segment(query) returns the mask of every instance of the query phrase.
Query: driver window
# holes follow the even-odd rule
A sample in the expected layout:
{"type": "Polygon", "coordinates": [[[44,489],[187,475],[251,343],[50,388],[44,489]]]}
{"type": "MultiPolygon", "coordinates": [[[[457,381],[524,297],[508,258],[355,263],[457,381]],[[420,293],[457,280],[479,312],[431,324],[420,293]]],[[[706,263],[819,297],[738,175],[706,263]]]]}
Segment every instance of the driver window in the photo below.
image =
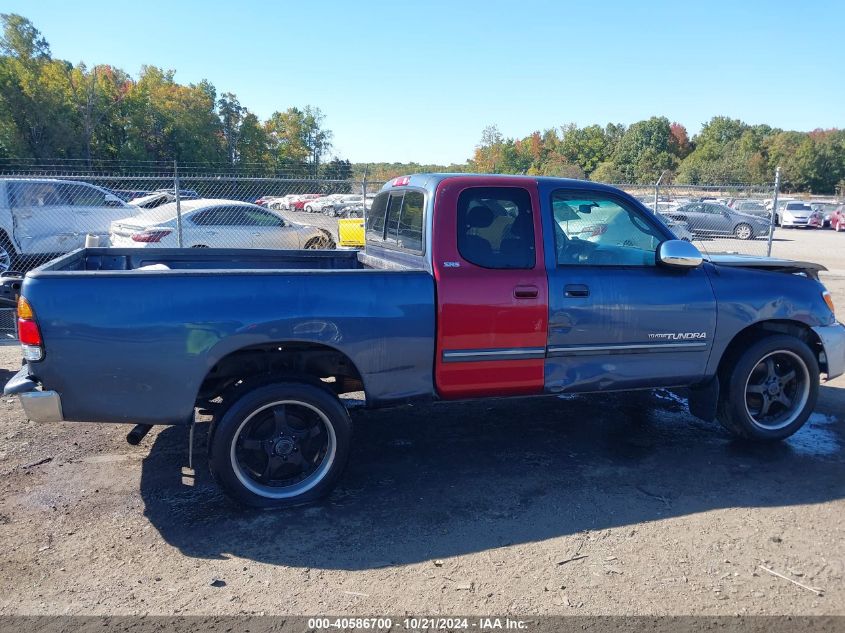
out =
{"type": "Polygon", "coordinates": [[[660,231],[637,211],[621,201],[607,196],[558,191],[552,197],[557,259],[558,266],[581,265],[620,266],[654,266],[656,262],[655,252],[660,242],[666,239],[660,231]]]}

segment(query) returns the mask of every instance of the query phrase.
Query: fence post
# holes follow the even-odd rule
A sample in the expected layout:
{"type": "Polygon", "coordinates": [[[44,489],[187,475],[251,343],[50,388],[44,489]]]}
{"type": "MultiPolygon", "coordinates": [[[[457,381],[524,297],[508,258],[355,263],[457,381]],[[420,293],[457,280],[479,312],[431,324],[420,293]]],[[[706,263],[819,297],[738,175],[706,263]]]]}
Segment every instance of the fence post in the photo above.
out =
{"type": "Polygon", "coordinates": [[[174,160],[174,174],[175,196],[177,223],[177,243],[179,248],[183,248],[183,236],[182,221],[180,197],[180,185],[178,173],[178,165],[176,160],[174,160]]]}
{"type": "Polygon", "coordinates": [[[368,169],[369,168],[365,167],[364,176],[363,174],[362,183],[363,208],[362,219],[366,228],[367,210],[366,202],[367,198],[367,179],[368,169]]]}
{"type": "Polygon", "coordinates": [[[659,190],[660,184],[666,172],[667,171],[663,170],[660,175],[654,186],[654,204],[653,213],[658,214],[659,190]]]}
{"type": "Polygon", "coordinates": [[[771,257],[774,230],[776,222],[775,222],[777,210],[781,171],[779,166],[776,167],[774,188],[773,197],[773,204],[771,213],[767,249],[767,257],[771,257]]]}

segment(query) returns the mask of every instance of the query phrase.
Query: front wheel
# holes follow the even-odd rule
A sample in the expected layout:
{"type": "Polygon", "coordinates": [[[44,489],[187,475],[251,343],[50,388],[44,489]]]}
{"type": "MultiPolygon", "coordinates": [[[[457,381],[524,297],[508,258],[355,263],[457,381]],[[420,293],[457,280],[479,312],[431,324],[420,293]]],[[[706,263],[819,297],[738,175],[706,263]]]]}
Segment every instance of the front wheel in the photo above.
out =
{"type": "Polygon", "coordinates": [[[738,239],[745,240],[751,239],[754,235],[752,227],[747,224],[743,223],[736,226],[734,230],[734,234],[738,239]]]}
{"type": "Polygon", "coordinates": [[[782,440],[792,435],[802,427],[815,407],[819,385],[819,367],[813,352],[801,339],[786,335],[772,335],[759,340],[750,346],[736,358],[729,360],[720,377],[722,386],[717,417],[725,428],[739,437],[762,441],[782,440]]]}
{"type": "Polygon", "coordinates": [[[347,463],[351,444],[352,426],[348,413],[337,397],[320,387],[306,383],[284,382],[255,388],[239,398],[216,420],[210,434],[209,463],[212,474],[228,495],[240,503],[257,508],[281,508],[314,501],[328,494],[336,484],[347,463]]]}

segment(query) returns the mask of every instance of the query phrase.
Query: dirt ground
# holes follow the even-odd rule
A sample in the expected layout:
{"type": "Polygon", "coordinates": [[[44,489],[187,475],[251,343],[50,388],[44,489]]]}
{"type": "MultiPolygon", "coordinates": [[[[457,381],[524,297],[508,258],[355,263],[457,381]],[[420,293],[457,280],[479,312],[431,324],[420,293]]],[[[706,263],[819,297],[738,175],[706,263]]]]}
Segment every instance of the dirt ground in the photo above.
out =
{"type": "MultiPolygon", "coordinates": [[[[731,439],[716,425],[699,422],[686,411],[683,393],[657,392],[409,407],[373,412],[354,409],[355,443],[349,469],[331,498],[315,506],[264,514],[235,507],[214,487],[205,464],[205,425],[198,427],[194,473],[187,470],[187,429],[169,428],[154,431],[136,448],[124,442],[128,427],[90,424],[37,425],[26,421],[16,398],[0,400],[0,614],[444,614],[845,614],[845,377],[822,386],[818,408],[805,428],[787,442],[773,446],[748,445],[731,439]],[[805,588],[764,571],[763,566],[815,590],[805,588]]],[[[20,364],[17,345],[0,346],[0,380],[6,381],[20,364]]],[[[845,308],[845,277],[828,277],[825,281],[845,308]]]]}

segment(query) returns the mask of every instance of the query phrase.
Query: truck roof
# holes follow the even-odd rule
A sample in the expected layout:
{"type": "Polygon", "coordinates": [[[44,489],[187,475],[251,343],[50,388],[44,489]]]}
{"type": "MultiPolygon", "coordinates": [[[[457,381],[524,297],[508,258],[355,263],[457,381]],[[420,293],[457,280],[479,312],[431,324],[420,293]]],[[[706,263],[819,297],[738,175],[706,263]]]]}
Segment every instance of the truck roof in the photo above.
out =
{"type": "Polygon", "coordinates": [[[388,190],[397,186],[411,186],[433,191],[440,182],[452,178],[476,177],[510,179],[523,179],[527,182],[534,182],[538,184],[548,183],[555,184],[565,188],[582,189],[597,191],[616,191],[615,187],[592,181],[546,176],[511,175],[507,174],[459,173],[418,173],[398,177],[390,180],[383,185],[382,190],[388,190]]]}

